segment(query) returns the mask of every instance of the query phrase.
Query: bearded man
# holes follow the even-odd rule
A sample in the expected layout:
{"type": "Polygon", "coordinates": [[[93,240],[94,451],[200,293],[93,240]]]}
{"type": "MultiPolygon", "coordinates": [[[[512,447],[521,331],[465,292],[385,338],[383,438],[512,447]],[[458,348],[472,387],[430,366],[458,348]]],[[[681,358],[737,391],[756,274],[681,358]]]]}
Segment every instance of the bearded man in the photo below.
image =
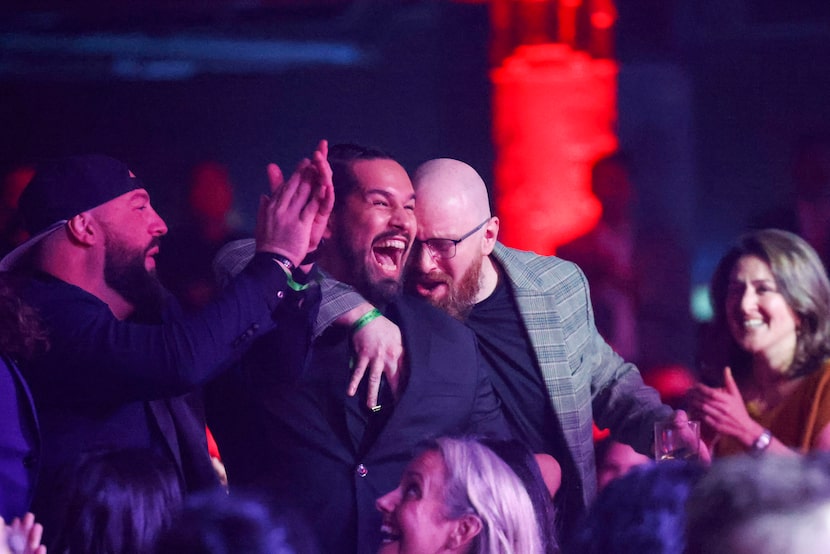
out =
{"type": "MultiPolygon", "coordinates": [[[[687,415],[662,404],[656,391],[644,384],[636,367],[617,355],[596,330],[585,276],[577,265],[560,258],[511,249],[498,242],[499,218],[491,214],[486,184],[472,167],[456,159],[435,159],[422,164],[412,177],[417,197],[418,238],[410,283],[413,292],[464,321],[476,334],[482,354],[490,368],[490,377],[516,435],[535,451],[550,454],[562,465],[562,485],[556,498],[562,534],[566,537],[597,492],[591,421],[610,430],[614,438],[649,456],[652,451],[654,421],[671,418],[679,429],[687,428],[687,415]]],[[[709,452],[700,452],[705,460],[709,452]]]]}
{"type": "Polygon", "coordinates": [[[283,263],[300,263],[327,220],[333,199],[324,141],[311,161],[306,161],[288,182],[271,182],[275,190],[292,190],[261,201],[257,223],[256,256],[216,300],[200,312],[184,316],[156,280],[155,258],[167,226],[150,204],[150,197],[142,182],[122,163],[109,157],[96,155],[70,157],[42,163],[20,199],[20,208],[32,238],[0,260],[0,270],[13,269],[22,279],[19,295],[39,312],[49,339],[51,349],[23,364],[21,369],[30,386],[39,419],[43,458],[24,462],[40,468],[33,507],[48,534],[61,529],[60,506],[55,505],[62,477],[84,480],[84,475],[65,473],[88,456],[119,450],[150,451],[170,466],[183,493],[218,485],[208,454],[202,413],[196,398],[184,395],[222,370],[251,344],[251,340],[273,328],[272,314],[291,283],[283,263]]]}

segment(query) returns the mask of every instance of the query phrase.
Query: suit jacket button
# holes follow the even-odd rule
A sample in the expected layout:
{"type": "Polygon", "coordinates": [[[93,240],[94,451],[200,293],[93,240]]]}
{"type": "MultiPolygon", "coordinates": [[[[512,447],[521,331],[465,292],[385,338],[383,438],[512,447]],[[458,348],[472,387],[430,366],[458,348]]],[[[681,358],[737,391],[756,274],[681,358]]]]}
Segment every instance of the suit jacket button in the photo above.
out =
{"type": "Polygon", "coordinates": [[[284,291],[278,291],[276,294],[277,297],[281,299],[284,297],[284,291]]]}
{"type": "Polygon", "coordinates": [[[368,474],[368,470],[364,464],[360,463],[356,468],[356,472],[359,477],[364,477],[368,474]]]}

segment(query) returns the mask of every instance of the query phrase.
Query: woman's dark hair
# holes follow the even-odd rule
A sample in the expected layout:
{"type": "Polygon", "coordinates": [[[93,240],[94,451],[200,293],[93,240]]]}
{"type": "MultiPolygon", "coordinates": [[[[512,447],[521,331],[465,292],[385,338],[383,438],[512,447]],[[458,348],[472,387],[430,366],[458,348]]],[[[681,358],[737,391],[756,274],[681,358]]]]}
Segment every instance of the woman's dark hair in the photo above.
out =
{"type": "Polygon", "coordinates": [[[273,509],[266,500],[252,494],[236,492],[229,496],[221,491],[193,495],[189,498],[169,529],[159,537],[154,554],[316,554],[318,550],[307,523],[286,511],[273,509]]]}
{"type": "Polygon", "coordinates": [[[26,304],[20,299],[15,290],[15,280],[12,274],[7,272],[0,272],[0,352],[18,361],[30,357],[36,353],[44,350],[49,346],[46,333],[35,310],[26,304]]]}
{"type": "Polygon", "coordinates": [[[793,378],[816,371],[830,354],[830,282],[820,259],[814,249],[804,240],[792,233],[774,229],[764,229],[743,234],[720,261],[712,277],[711,290],[714,319],[704,342],[706,349],[702,354],[703,369],[720,373],[726,365],[730,366],[737,376],[746,377],[751,367],[751,357],[735,343],[729,330],[726,309],[726,302],[730,276],[737,262],[744,256],[755,256],[767,263],[774,278],[777,289],[796,315],[798,322],[797,339],[794,357],[788,372],[793,378]]]}
{"type": "Polygon", "coordinates": [[[575,554],[682,554],[684,550],[685,505],[693,487],[706,471],[698,464],[678,461],[639,466],[610,483],[602,490],[574,533],[564,552],[575,554]]]}
{"type": "Polygon", "coordinates": [[[64,468],[58,482],[56,504],[61,512],[55,521],[56,529],[47,529],[54,537],[48,546],[50,554],[96,554],[139,553],[151,551],[158,534],[168,526],[182,504],[182,494],[177,473],[171,462],[147,449],[127,449],[87,455],[78,462],[64,468]]]}

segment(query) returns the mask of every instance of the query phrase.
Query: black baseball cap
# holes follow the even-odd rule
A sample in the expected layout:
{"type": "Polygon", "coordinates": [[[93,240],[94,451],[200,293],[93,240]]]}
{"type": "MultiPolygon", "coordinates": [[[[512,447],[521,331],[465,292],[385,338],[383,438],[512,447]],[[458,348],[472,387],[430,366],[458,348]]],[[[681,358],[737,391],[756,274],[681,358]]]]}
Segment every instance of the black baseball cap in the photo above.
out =
{"type": "Polygon", "coordinates": [[[30,250],[44,238],[62,227],[74,216],[96,207],[138,188],[144,188],[144,184],[134,176],[125,164],[113,158],[98,154],[60,158],[38,164],[33,178],[20,196],[19,207],[24,225],[31,237],[0,260],[0,271],[9,270],[30,250]]]}

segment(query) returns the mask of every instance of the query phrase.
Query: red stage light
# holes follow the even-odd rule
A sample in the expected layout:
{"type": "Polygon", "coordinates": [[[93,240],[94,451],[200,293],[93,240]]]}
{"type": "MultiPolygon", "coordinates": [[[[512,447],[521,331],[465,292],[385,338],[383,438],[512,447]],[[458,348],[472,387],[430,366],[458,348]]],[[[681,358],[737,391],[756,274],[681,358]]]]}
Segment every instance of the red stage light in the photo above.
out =
{"type": "Polygon", "coordinates": [[[494,189],[496,209],[502,220],[501,240],[507,245],[544,254],[555,253],[555,248],[589,231],[599,219],[601,206],[590,190],[590,166],[598,157],[616,150],[618,143],[614,131],[616,116],[616,88],[617,64],[611,59],[594,59],[586,52],[575,50],[570,45],[550,43],[518,46],[492,73],[494,88],[494,139],[497,152],[494,189]]]}

